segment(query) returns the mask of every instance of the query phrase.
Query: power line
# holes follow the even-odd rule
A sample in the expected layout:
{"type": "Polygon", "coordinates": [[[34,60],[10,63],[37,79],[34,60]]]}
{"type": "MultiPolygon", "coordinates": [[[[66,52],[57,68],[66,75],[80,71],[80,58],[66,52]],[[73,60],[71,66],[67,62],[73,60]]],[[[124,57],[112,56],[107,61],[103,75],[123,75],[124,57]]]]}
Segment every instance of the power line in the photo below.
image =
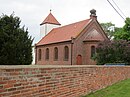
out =
{"type": "Polygon", "coordinates": [[[107,0],[108,2],[114,9],[120,16],[125,22],[125,19],[118,11],[112,4],[109,0],[107,0]]]}
{"type": "Polygon", "coordinates": [[[125,18],[126,18],[125,14],[123,12],[119,7],[114,0],[112,0],[113,2],[122,14],[125,18]]]}

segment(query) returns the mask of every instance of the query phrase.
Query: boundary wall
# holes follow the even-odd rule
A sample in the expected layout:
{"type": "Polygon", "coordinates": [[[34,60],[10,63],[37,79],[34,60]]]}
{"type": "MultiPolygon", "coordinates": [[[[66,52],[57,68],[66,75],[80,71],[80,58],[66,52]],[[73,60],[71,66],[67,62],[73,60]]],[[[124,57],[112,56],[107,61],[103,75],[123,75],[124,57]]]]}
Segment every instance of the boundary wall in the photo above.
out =
{"type": "Polygon", "coordinates": [[[104,88],[117,82],[126,79],[130,78],[130,67],[128,66],[97,66],[81,65],[65,66],[59,65],[61,66],[51,65],[53,66],[47,65],[49,66],[37,65],[32,65],[28,66],[22,65],[18,65],[20,66],[0,66],[0,97],[80,97],[94,91],[104,88]]]}

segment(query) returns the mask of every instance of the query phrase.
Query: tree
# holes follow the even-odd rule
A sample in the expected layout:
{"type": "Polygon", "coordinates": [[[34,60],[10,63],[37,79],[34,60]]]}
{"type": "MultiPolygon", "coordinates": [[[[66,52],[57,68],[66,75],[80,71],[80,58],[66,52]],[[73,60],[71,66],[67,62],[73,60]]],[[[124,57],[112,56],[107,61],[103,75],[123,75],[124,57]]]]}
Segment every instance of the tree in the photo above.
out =
{"type": "Polygon", "coordinates": [[[117,40],[121,40],[119,39],[130,41],[130,18],[126,18],[125,22],[125,26],[124,24],[123,28],[116,28],[115,31],[114,39],[117,40]]]}
{"type": "Polygon", "coordinates": [[[106,33],[110,39],[114,36],[114,34],[115,30],[114,32],[115,24],[113,24],[110,22],[106,23],[101,23],[101,25],[103,29],[106,33]]]}
{"type": "Polygon", "coordinates": [[[123,63],[130,64],[130,52],[129,47],[130,49],[130,45],[129,41],[123,40],[117,40],[119,41],[115,40],[117,41],[104,41],[98,44],[97,49],[96,59],[97,63],[98,64],[102,65],[106,63],[123,63]]]}
{"type": "Polygon", "coordinates": [[[11,16],[3,15],[0,17],[0,46],[1,44],[0,49],[0,64],[3,65],[20,65],[31,64],[32,60],[32,45],[33,39],[28,35],[29,31],[28,33],[27,28],[25,31],[25,27],[20,27],[20,24],[21,22],[19,17],[14,17],[14,14],[9,15],[11,16]]]}

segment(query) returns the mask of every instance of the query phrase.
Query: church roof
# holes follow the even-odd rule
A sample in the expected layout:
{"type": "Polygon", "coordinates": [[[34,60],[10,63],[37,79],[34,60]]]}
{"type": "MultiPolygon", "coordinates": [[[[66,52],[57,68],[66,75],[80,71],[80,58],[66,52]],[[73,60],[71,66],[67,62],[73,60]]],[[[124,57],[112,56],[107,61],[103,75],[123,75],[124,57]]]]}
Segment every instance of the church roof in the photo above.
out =
{"type": "Polygon", "coordinates": [[[51,11],[50,13],[40,25],[46,24],[50,24],[61,25],[52,14],[51,11]]]}
{"type": "Polygon", "coordinates": [[[80,34],[82,30],[89,24],[92,19],[88,19],[78,22],[67,25],[60,27],[52,29],[49,33],[38,42],[37,45],[42,45],[54,43],[67,41],[71,40],[72,37],[75,38],[79,35],[79,32],[80,34]]]}

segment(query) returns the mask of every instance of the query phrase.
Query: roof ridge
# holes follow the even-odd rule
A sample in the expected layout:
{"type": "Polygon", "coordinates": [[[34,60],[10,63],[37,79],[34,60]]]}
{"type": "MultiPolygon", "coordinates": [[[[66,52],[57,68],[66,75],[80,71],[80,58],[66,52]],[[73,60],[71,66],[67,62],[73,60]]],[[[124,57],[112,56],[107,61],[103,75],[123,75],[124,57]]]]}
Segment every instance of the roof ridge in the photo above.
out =
{"type": "Polygon", "coordinates": [[[60,28],[71,25],[79,23],[85,21],[90,20],[92,19],[86,19],[84,20],[83,20],[76,22],[65,25],[58,27],[57,28],[57,29],[60,28]]]}

